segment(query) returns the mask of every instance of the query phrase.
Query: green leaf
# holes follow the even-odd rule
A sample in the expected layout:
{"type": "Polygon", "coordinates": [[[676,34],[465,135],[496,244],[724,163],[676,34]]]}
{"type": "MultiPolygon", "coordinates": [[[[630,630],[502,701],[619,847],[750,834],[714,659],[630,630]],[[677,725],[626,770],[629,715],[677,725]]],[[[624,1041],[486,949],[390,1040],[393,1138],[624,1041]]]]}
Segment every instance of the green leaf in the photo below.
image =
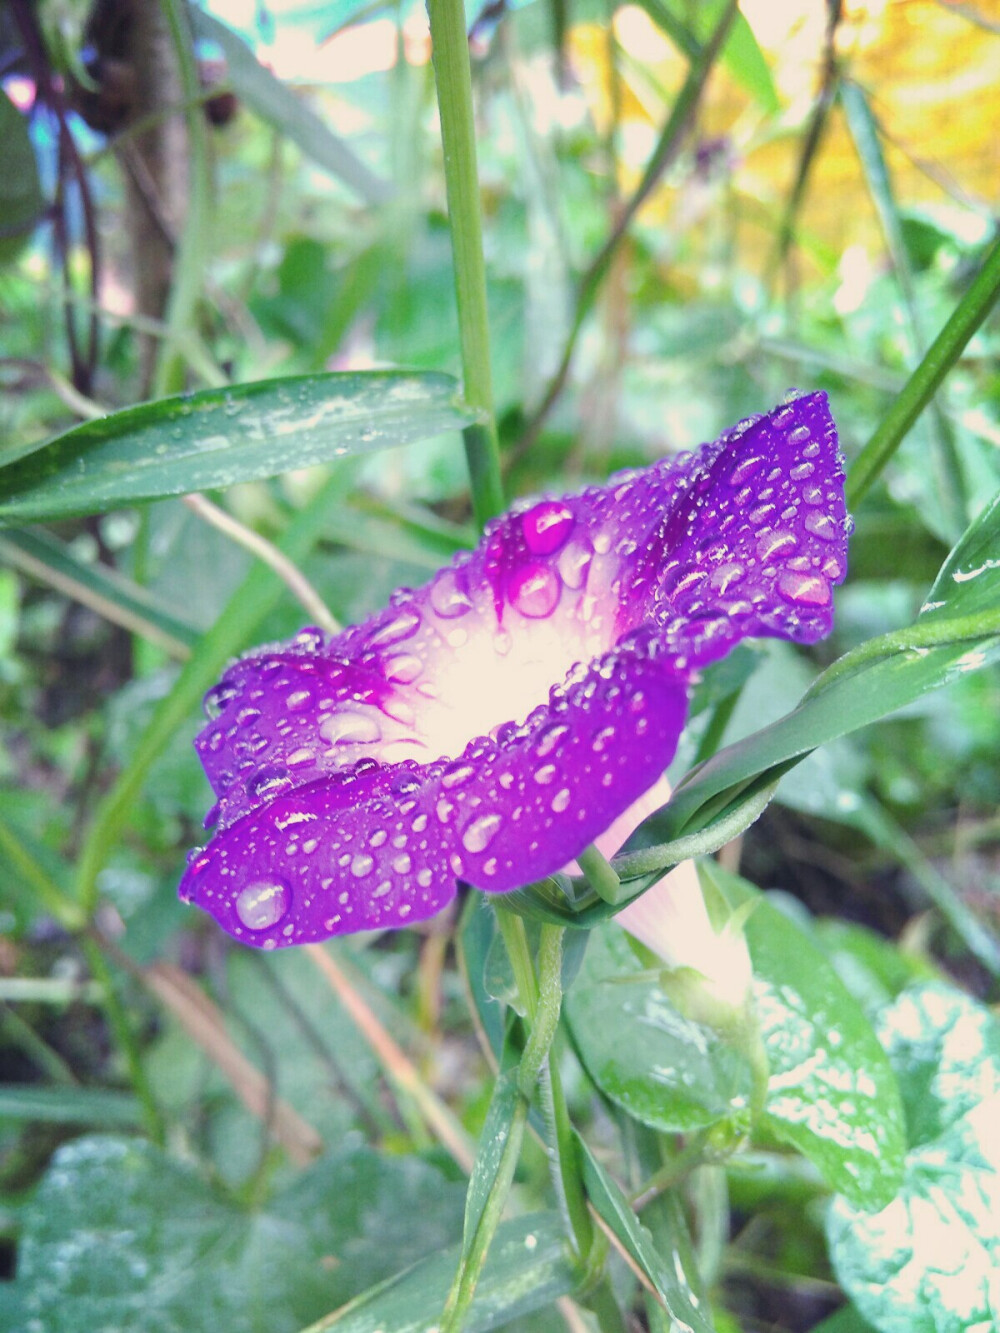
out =
{"type": "Polygon", "coordinates": [[[1000,1057],[1000,1026],[989,1012],[961,993],[936,983],[907,990],[882,1016],[882,1034],[902,1084],[912,1140],[903,1188],[894,1202],[873,1217],[860,1214],[845,1199],[837,1199],[826,1220],[831,1257],[838,1279],[864,1317],[883,1333],[989,1333],[1000,1318],[1000,1057]]]}
{"type": "Polygon", "coordinates": [[[643,966],[621,927],[609,922],[594,929],[579,974],[565,996],[565,1011],[573,1038],[588,1073],[604,1094],[644,1124],[665,1132],[687,1132],[725,1120],[746,1118],[751,1092],[751,1072],[746,1059],[711,1029],[680,1014],[660,981],[660,974],[643,966]]]}
{"type": "Polygon", "coordinates": [[[245,1211],[214,1192],[188,1165],[175,1162],[148,1142],[91,1136],[62,1147],[25,1213],[16,1284],[31,1327],[45,1328],[46,1333],[106,1333],[127,1328],[179,1333],[218,1327],[229,1333],[292,1333],[404,1266],[451,1243],[458,1234],[462,1189],[419,1161],[385,1158],[366,1148],[350,1147],[313,1165],[259,1211],[245,1211]]]}
{"type": "Polygon", "coordinates": [[[134,1096],[105,1089],[69,1086],[52,1087],[6,1084],[0,1087],[0,1119],[35,1121],[52,1124],[78,1124],[104,1126],[138,1126],[142,1119],[141,1109],[134,1096]]]}
{"type": "MultiPolygon", "coordinates": [[[[464,1333],[484,1333],[549,1306],[560,1297],[573,1291],[579,1281],[568,1259],[564,1226],[558,1213],[550,1212],[530,1215],[500,1224],[463,1326],[464,1333]]],[[[458,1248],[419,1262],[415,1267],[327,1319],[321,1321],[302,1333],[324,1333],[332,1328],[337,1333],[426,1333],[438,1325],[458,1258],[458,1248]]]]}
{"type": "Polygon", "coordinates": [[[0,526],[105,510],[161,497],[218,488],[332,460],[345,455],[370,452],[461,428],[476,417],[458,398],[456,382],[449,376],[431,373],[367,372],[323,374],[257,382],[173,397],[132,407],[75,427],[0,470],[0,526]]]}
{"type": "Polygon", "coordinates": [[[1000,1024],[988,1010],[944,983],[935,982],[906,989],[882,1015],[878,1033],[898,1076],[906,1113],[908,1140],[911,1148],[930,1143],[984,1101],[1000,1093],[1000,1024]]]}
{"type": "Polygon", "coordinates": [[[753,966],[755,1010],[770,1066],[764,1122],[778,1138],[792,1144],[815,1164],[832,1188],[845,1194],[858,1208],[881,1208],[895,1196],[902,1178],[905,1143],[903,1111],[895,1075],[866,1015],[811,937],[748,883],[707,860],[698,866],[704,884],[720,893],[732,909],[751,901],[754,905],[744,928],[753,966]]]}
{"type": "Polygon", "coordinates": [[[374,175],[357,157],[346,143],[331,132],[327,126],[296,93],[259,62],[246,42],[234,31],[195,5],[189,4],[187,9],[196,37],[218,44],[225,58],[229,80],[241,99],[249,108],[291,140],[310,158],[346,184],[365,202],[375,204],[385,203],[392,195],[392,186],[374,175]]]}
{"type": "Polygon", "coordinates": [[[942,566],[926,599],[920,618],[924,621],[960,615],[971,615],[990,611],[996,607],[1000,585],[1000,492],[982,510],[955,545],[942,566]]]}
{"type": "Polygon", "coordinates": [[[0,264],[11,262],[23,248],[36,224],[40,221],[45,206],[34,152],[30,138],[27,118],[18,111],[4,91],[0,88],[0,140],[3,144],[3,170],[0,174],[0,264]]]}
{"type": "Polygon", "coordinates": [[[680,1235],[671,1254],[664,1257],[657,1248],[650,1233],[642,1224],[622,1190],[596,1159],[579,1135],[574,1132],[580,1155],[587,1194],[594,1208],[652,1284],[663,1301],[670,1316],[691,1333],[714,1333],[711,1318],[702,1312],[696,1290],[698,1284],[685,1271],[685,1261],[690,1262],[688,1237],[680,1235]]]}

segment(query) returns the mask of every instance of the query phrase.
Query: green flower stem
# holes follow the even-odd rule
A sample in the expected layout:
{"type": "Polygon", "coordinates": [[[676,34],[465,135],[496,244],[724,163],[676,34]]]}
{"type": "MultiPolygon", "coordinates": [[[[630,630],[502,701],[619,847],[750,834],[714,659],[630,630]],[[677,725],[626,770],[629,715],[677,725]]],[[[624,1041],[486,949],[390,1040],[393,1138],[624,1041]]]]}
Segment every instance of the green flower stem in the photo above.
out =
{"type": "MultiPolygon", "coordinates": [[[[78,902],[89,917],[98,903],[98,877],[112,847],[118,841],[149,772],[180,725],[188,720],[205,691],[213,684],[224,664],[244,643],[285,592],[285,585],[272,569],[257,562],[179,674],[170,692],[161,700],[127,767],[100,803],[81,852],[78,870],[78,902]]],[[[342,499],[352,477],[351,469],[339,466],[308,504],[290,524],[277,545],[291,561],[301,561],[323,533],[327,510],[342,499]]]]}
{"type": "Polygon", "coordinates": [[[1000,294],[1000,240],[996,240],[989,252],[980,271],[871,438],[854,461],[849,473],[847,488],[848,506],[855,507],[882,471],[990,311],[1000,294]]]}
{"type": "Polygon", "coordinates": [[[491,379],[485,270],[470,67],[463,0],[427,0],[442,138],[462,361],[465,400],[483,413],[481,420],[463,431],[476,519],[481,525],[505,509],[491,379]]]}
{"type": "Polygon", "coordinates": [[[577,861],[588,883],[601,899],[611,904],[618,904],[628,895],[623,893],[619,876],[593,843],[577,856],[577,861]]]}
{"type": "Polygon", "coordinates": [[[153,385],[154,397],[164,397],[184,388],[185,348],[189,337],[196,332],[196,319],[206,261],[206,238],[209,230],[210,176],[206,122],[200,102],[201,90],[189,23],[181,0],[162,0],[178,64],[187,127],[189,184],[187,213],[176,254],[166,319],[167,333],[157,361],[153,385]]]}
{"type": "MultiPolygon", "coordinates": [[[[510,1191],[521,1150],[529,1108],[540,1076],[545,1066],[558,1024],[561,1005],[562,927],[542,926],[539,946],[537,983],[527,988],[534,1001],[531,1028],[517,1070],[517,1095],[507,1135],[485,1200],[477,1218],[471,1243],[467,1243],[442,1316],[440,1333],[460,1333],[472,1302],[478,1281],[510,1191]]],[[[523,934],[523,922],[500,910],[499,917],[516,920],[521,932],[511,930],[503,936],[513,941],[519,960],[515,966],[515,976],[525,960],[519,941],[523,934]]],[[[531,1007],[529,999],[524,995],[526,1006],[531,1007]]]]}
{"type": "Polygon", "coordinates": [[[459,1267],[441,1320],[440,1333],[460,1333],[472,1302],[476,1286],[501,1217],[513,1180],[522,1145],[529,1104],[526,1098],[518,1096],[507,1137],[496,1172],[480,1216],[473,1241],[466,1257],[459,1267]]]}
{"type": "Polygon", "coordinates": [[[498,904],[496,913],[497,921],[510,961],[518,994],[524,1005],[529,1022],[534,1020],[538,1001],[538,990],[523,918],[498,904]]]}

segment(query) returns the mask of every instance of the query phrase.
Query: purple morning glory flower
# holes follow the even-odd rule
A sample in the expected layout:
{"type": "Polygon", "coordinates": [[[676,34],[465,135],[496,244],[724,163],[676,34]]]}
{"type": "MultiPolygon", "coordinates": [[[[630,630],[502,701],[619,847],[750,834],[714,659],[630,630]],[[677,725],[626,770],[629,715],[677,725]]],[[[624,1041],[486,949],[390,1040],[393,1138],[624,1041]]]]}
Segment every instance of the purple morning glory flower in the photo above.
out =
{"type": "Polygon", "coordinates": [[[573,496],[519,505],[490,525],[477,549],[460,555],[419,590],[398,589],[386,610],[333,637],[308,628],[290,642],[259,649],[233,664],[205,700],[210,720],[195,744],[218,801],[206,822],[218,825],[209,846],[192,854],[179,891],[245,943],[271,948],[358,930],[405,925],[436,913],[454,897],[458,879],[486,891],[505,892],[561,869],[656,782],[674,755],[695,674],[749,635],[773,635],[808,644],[830,632],[833,586],[845,576],[847,524],[836,432],[824,394],[811,394],[737,426],[715,442],[573,496]]]}

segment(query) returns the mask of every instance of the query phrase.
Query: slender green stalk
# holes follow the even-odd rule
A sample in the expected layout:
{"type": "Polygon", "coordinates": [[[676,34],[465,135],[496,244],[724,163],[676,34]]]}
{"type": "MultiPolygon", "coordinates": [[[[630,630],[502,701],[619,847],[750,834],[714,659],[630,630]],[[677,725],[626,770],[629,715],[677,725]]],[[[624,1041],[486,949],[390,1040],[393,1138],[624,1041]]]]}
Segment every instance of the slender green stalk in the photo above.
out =
{"type": "Polygon", "coordinates": [[[518,994],[524,1005],[529,1021],[533,1021],[537,1009],[538,989],[524,922],[520,916],[498,904],[496,913],[497,921],[510,961],[518,994]]]}
{"type": "MultiPolygon", "coordinates": [[[[441,1321],[441,1333],[460,1333],[471,1305],[479,1278],[509,1194],[522,1145],[529,1107],[540,1075],[546,1063],[559,1020],[562,994],[561,976],[563,928],[547,925],[542,927],[539,949],[536,1000],[531,1028],[517,1069],[516,1082],[517,1092],[506,1137],[484,1201],[475,1218],[473,1235],[465,1237],[462,1256],[441,1321]]],[[[474,1184],[481,1161],[490,1159],[479,1158],[473,1174],[474,1184]]],[[[494,1099],[504,1085],[498,1084],[494,1099]]]]}
{"type": "Polygon", "coordinates": [[[854,461],[848,476],[847,497],[849,506],[855,506],[880,474],[992,308],[1000,294],[1000,240],[996,240],[988,253],[980,271],[871,438],[854,461]]]}
{"type": "Polygon", "coordinates": [[[85,936],[82,941],[83,950],[92,976],[102,988],[102,1006],[110,1029],[125,1060],[132,1087],[142,1106],[144,1126],[151,1139],[161,1145],[166,1141],[166,1126],[160,1109],[153,1094],[130,1013],[122,1001],[115,986],[115,980],[98,940],[85,936]]]}
{"type": "Polygon", "coordinates": [[[472,1244],[457,1273],[441,1320],[440,1333],[460,1333],[474,1296],[476,1286],[501,1217],[513,1180],[522,1145],[529,1104],[526,1098],[519,1095],[498,1168],[483,1208],[472,1244]]]}
{"type": "Polygon", "coordinates": [[[199,101],[201,90],[187,15],[181,0],[160,0],[170,29],[180,76],[188,138],[188,164],[189,176],[187,213],[175,257],[166,321],[168,334],[158,356],[153,385],[154,397],[162,397],[183,389],[185,358],[182,348],[195,329],[197,309],[202,290],[209,225],[210,172],[205,118],[199,101]]]}
{"type": "MultiPolygon", "coordinates": [[[[846,80],[840,85],[839,96],[880,224],[897,282],[909,331],[914,361],[926,352],[926,342],[913,273],[887,161],[882,150],[881,130],[864,91],[856,84],[846,80]]],[[[951,528],[956,534],[964,528],[968,520],[965,484],[954,435],[941,405],[936,398],[930,401],[930,424],[943,510],[951,528]]]]}
{"type": "Polygon", "coordinates": [[[441,128],[465,394],[465,401],[482,412],[482,419],[463,431],[476,519],[481,525],[504,509],[504,505],[491,376],[485,270],[469,53],[463,0],[427,0],[441,128]]]}

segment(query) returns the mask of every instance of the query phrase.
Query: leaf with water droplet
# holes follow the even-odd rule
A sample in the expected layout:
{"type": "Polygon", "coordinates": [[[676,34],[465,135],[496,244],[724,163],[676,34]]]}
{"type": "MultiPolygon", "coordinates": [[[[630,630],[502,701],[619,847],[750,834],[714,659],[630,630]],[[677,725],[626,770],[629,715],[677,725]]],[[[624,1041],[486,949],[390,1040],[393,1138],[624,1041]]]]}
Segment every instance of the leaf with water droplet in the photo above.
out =
{"type": "Polygon", "coordinates": [[[200,392],[131,407],[82,424],[44,443],[0,470],[0,526],[102,511],[135,503],[269,477],[350,454],[366,453],[463,428],[476,414],[459,400],[457,381],[444,374],[380,371],[321,374],[256,382],[200,392]]]}
{"type": "Polygon", "coordinates": [[[17,1282],[28,1323],[49,1333],[110,1333],[114,1329],[155,1327],[160,1333],[183,1333],[211,1327],[238,1333],[266,1327],[270,1333],[294,1333],[375,1284],[453,1243],[460,1236],[463,1187],[419,1160],[384,1157],[367,1148],[348,1148],[315,1164],[263,1203],[249,1209],[209,1187],[194,1169],[141,1140],[90,1136],[61,1147],[25,1213],[19,1246],[17,1282]],[[350,1253],[350,1263],[329,1264],[328,1256],[350,1253]]]}
{"type": "Polygon", "coordinates": [[[836,1199],[826,1219],[832,1262],[839,1281],[864,1316],[882,1333],[991,1333],[1000,1318],[1000,1073],[1000,1024],[986,1008],[944,983],[930,983],[905,990],[882,1014],[878,1029],[899,1077],[906,1105],[910,1146],[902,1190],[892,1204],[873,1216],[861,1213],[844,1198],[836,1199]]]}

